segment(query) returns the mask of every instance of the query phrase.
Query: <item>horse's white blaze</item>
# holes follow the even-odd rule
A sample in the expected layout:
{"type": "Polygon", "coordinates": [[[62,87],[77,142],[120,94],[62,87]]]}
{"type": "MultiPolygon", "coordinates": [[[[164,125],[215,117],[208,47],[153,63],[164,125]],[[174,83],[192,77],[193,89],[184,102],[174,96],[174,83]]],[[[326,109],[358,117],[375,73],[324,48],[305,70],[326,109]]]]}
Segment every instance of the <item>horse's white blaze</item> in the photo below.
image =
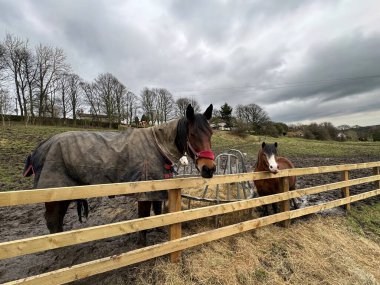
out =
{"type": "Polygon", "coordinates": [[[275,155],[272,155],[268,158],[267,158],[269,166],[269,170],[272,172],[278,172],[278,165],[275,159],[275,155]]]}

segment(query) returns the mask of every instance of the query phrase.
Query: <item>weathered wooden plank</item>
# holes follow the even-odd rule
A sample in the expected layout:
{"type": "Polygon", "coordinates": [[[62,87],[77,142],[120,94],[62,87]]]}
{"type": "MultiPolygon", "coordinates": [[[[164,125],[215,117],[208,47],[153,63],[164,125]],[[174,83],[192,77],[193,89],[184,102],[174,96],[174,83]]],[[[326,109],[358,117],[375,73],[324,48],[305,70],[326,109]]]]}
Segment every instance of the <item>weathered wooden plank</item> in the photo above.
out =
{"type": "Polygon", "coordinates": [[[53,201],[70,200],[81,199],[114,195],[120,195],[145,192],[175,189],[179,186],[182,188],[202,188],[207,186],[220,184],[272,178],[279,177],[295,176],[333,172],[337,172],[347,170],[377,167],[380,167],[380,161],[374,162],[356,164],[325,166],[306,168],[297,168],[282,170],[277,174],[272,174],[268,172],[260,172],[233,174],[215,176],[211,179],[197,178],[179,178],[162,180],[122,183],[92,185],[69,187],[54,188],[27,190],[0,192],[0,206],[8,206],[37,203],[53,201]]]}
{"type": "Polygon", "coordinates": [[[341,206],[346,204],[355,202],[372,197],[379,195],[380,195],[380,189],[376,189],[371,191],[355,195],[340,199],[308,207],[299,209],[298,210],[290,211],[290,219],[292,219],[325,210],[341,206]]]}
{"type": "MultiPolygon", "coordinates": [[[[374,167],[373,170],[373,174],[375,175],[379,175],[380,173],[380,167],[374,167]]],[[[376,189],[380,188],[380,180],[376,181],[375,182],[375,189],[376,189]]]]}
{"type": "MultiPolygon", "coordinates": [[[[343,197],[349,197],[350,195],[350,191],[349,186],[346,186],[342,188],[343,193],[343,197]]],[[[346,170],[342,172],[342,180],[344,181],[348,181],[349,179],[349,172],[350,171],[346,170]]],[[[345,208],[348,212],[351,208],[349,203],[345,205],[345,208]]]]}
{"type": "MultiPolygon", "coordinates": [[[[284,177],[280,179],[281,188],[281,192],[284,193],[290,192],[289,191],[289,179],[288,177],[284,177]]],[[[281,207],[281,211],[284,212],[290,211],[290,202],[289,200],[285,200],[280,203],[281,207]]],[[[291,221],[292,220],[288,219],[281,224],[286,228],[288,228],[290,225],[291,221]]]]}
{"type": "Polygon", "coordinates": [[[4,285],[27,284],[33,284],[37,285],[44,284],[62,284],[81,279],[94,275],[144,261],[180,250],[182,250],[247,231],[278,222],[306,215],[327,209],[332,208],[378,195],[380,195],[380,189],[372,191],[309,207],[292,211],[280,213],[270,216],[260,218],[232,225],[209,231],[151,246],[121,254],[100,259],[80,264],[50,272],[5,283],[4,285]]]}
{"type": "MultiPolygon", "coordinates": [[[[168,200],[169,206],[169,212],[172,213],[181,211],[181,189],[175,189],[169,191],[169,202],[168,200]]],[[[181,223],[176,223],[169,226],[169,240],[173,240],[178,239],[182,237],[182,234],[181,223]]],[[[176,263],[180,261],[181,253],[180,251],[175,251],[170,254],[170,258],[171,262],[176,263]]]]}
{"type": "Polygon", "coordinates": [[[380,174],[374,176],[364,177],[346,181],[337,182],[329,184],[294,190],[289,192],[230,203],[205,207],[161,215],[110,224],[47,235],[0,243],[0,259],[3,259],[62,247],[127,234],[157,227],[164,226],[222,214],[229,213],[235,211],[244,210],[259,206],[282,201],[286,199],[297,198],[304,196],[337,189],[347,186],[351,186],[380,180],[380,174]]]}

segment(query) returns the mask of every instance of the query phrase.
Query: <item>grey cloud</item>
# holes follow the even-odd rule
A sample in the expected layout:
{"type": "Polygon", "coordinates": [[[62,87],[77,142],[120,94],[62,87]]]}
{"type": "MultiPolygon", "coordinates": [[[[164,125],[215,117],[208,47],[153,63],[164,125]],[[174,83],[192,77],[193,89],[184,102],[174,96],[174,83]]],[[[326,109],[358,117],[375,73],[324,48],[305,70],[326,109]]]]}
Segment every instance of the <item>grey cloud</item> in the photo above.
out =
{"type": "Polygon", "coordinates": [[[380,107],[373,92],[380,89],[380,80],[375,78],[356,80],[314,82],[319,80],[380,74],[380,34],[376,33],[377,25],[370,25],[370,19],[376,19],[377,2],[347,4],[343,1],[215,1],[138,1],[134,2],[112,1],[38,1],[22,2],[10,1],[0,1],[0,10],[8,12],[0,17],[0,34],[11,32],[22,37],[28,37],[33,45],[40,42],[64,48],[74,71],[87,80],[91,80],[101,72],[111,72],[137,94],[144,86],[169,88],[175,96],[187,96],[197,99],[204,108],[211,102],[217,107],[226,102],[231,105],[257,103],[266,109],[274,120],[286,122],[362,112],[380,107]],[[351,15],[358,6],[366,11],[360,19],[352,19],[351,15]],[[320,11],[332,17],[324,19],[320,11]],[[289,83],[305,83],[290,87],[289,83]],[[337,17],[342,22],[334,22],[337,17]]]}
{"type": "MultiPolygon", "coordinates": [[[[288,77],[289,82],[306,82],[305,87],[293,88],[284,88],[283,90],[274,92],[269,98],[272,100],[286,100],[300,98],[312,97],[316,96],[326,101],[332,100],[376,89],[380,87],[380,77],[374,77],[364,78],[367,76],[376,75],[380,75],[380,67],[378,63],[380,60],[380,34],[365,37],[359,33],[343,38],[338,38],[333,41],[313,48],[307,58],[307,65],[303,69],[294,71],[294,73],[288,77]],[[345,78],[347,80],[334,80],[345,78]]],[[[268,102],[268,99],[263,102],[268,102]]]]}

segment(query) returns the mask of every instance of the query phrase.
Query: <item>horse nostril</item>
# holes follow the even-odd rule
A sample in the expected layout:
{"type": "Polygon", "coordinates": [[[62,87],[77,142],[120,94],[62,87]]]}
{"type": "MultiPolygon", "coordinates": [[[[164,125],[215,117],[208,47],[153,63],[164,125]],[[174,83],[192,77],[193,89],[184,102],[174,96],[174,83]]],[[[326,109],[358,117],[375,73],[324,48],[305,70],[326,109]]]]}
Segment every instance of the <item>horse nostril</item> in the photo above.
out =
{"type": "Polygon", "coordinates": [[[213,176],[214,171],[215,173],[215,168],[210,168],[206,166],[203,166],[202,169],[202,177],[207,178],[212,178],[213,176]]]}
{"type": "Polygon", "coordinates": [[[274,166],[270,166],[271,170],[273,167],[274,166]]]}

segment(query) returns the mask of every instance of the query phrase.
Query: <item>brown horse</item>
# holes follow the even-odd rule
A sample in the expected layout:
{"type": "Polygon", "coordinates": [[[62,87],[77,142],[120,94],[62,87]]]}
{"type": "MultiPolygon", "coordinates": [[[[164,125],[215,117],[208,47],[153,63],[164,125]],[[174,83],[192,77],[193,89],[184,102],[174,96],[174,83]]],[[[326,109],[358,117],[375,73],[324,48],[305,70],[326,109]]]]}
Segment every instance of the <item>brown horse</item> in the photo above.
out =
{"type": "MultiPolygon", "coordinates": [[[[277,156],[277,149],[278,145],[276,141],[274,144],[266,144],[264,141],[260,150],[259,150],[257,162],[255,166],[255,171],[269,171],[274,174],[277,174],[279,170],[285,169],[294,168],[293,164],[288,158],[282,157],[277,156]]],[[[280,193],[280,187],[281,187],[279,178],[274,178],[270,179],[256,180],[254,182],[259,196],[266,196],[280,193]]],[[[296,183],[296,178],[296,176],[289,177],[289,190],[294,190],[296,183]]],[[[267,205],[266,210],[269,215],[270,212],[271,205],[276,213],[277,203],[267,205]]],[[[291,202],[294,208],[299,208],[295,200],[291,198],[291,202]]]]}

